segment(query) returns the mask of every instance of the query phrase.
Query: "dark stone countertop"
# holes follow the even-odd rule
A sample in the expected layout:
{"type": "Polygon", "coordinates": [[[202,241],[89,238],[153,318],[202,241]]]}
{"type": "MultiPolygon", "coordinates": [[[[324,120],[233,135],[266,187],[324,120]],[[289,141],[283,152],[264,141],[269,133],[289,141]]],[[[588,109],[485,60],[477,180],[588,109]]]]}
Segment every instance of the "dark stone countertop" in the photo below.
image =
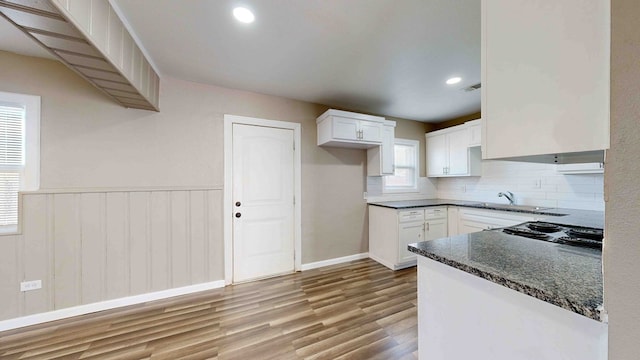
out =
{"type": "Polygon", "coordinates": [[[501,204],[484,203],[477,201],[449,200],[450,199],[427,199],[423,200],[393,201],[368,203],[370,205],[391,208],[401,210],[401,209],[422,208],[437,206],[457,206],[480,209],[504,211],[511,212],[538,215],[539,220],[553,223],[586,227],[596,228],[600,229],[604,228],[604,212],[600,211],[581,210],[557,208],[545,208],[538,210],[530,210],[517,206],[512,206],[501,204]]]}
{"type": "Polygon", "coordinates": [[[444,238],[408,245],[410,251],[528,295],[596,320],[601,321],[600,311],[603,301],[603,287],[601,251],[593,249],[575,247],[510,235],[494,230],[444,238]]]}

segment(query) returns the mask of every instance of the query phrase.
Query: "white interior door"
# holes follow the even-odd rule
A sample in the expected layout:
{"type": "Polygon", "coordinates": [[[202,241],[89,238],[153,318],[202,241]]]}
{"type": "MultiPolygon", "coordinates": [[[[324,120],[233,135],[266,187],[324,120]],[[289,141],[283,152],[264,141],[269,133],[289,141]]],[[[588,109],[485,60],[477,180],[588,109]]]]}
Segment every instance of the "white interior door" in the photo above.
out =
{"type": "Polygon", "coordinates": [[[294,135],[292,130],[249,125],[233,124],[233,282],[239,282],[287,273],[294,272],[294,135]]]}

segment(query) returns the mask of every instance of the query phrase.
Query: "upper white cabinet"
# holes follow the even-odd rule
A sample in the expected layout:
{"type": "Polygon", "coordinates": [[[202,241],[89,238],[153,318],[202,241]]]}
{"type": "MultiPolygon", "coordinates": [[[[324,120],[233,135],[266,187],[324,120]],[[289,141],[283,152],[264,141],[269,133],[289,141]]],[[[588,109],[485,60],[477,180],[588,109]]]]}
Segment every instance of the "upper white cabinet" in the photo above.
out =
{"type": "Polygon", "coordinates": [[[330,109],[317,118],[317,138],[319,146],[326,146],[356,148],[369,148],[381,145],[383,137],[383,127],[385,123],[385,119],[381,117],[330,109]]]}
{"type": "Polygon", "coordinates": [[[432,132],[426,134],[426,147],[427,177],[474,176],[481,176],[481,157],[479,148],[470,146],[468,126],[465,124],[449,128],[432,132]]]}
{"type": "Polygon", "coordinates": [[[482,119],[478,119],[472,121],[466,122],[469,140],[468,146],[471,147],[482,146],[482,119]]]}
{"type": "Polygon", "coordinates": [[[490,159],[534,156],[538,155],[595,151],[609,148],[609,86],[610,0],[482,0],[482,113],[483,119],[482,146],[483,158],[490,159]]]}
{"type": "Polygon", "coordinates": [[[370,176],[394,175],[394,150],[395,130],[396,122],[385,120],[382,129],[382,141],[380,146],[367,149],[367,175],[370,176]]]}

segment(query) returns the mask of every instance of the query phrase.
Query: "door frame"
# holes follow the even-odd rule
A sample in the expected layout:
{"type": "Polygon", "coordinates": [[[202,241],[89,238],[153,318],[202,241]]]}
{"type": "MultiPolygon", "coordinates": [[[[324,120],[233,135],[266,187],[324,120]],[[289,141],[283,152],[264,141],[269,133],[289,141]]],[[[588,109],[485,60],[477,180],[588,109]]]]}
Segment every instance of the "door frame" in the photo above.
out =
{"type": "Polygon", "coordinates": [[[301,124],[297,123],[225,114],[224,117],[224,196],[223,213],[224,249],[224,267],[225,285],[232,284],[233,278],[233,208],[232,204],[233,200],[233,142],[232,129],[234,124],[250,125],[274,128],[293,130],[294,142],[294,194],[295,198],[294,209],[294,271],[301,271],[301,150],[301,124]]]}

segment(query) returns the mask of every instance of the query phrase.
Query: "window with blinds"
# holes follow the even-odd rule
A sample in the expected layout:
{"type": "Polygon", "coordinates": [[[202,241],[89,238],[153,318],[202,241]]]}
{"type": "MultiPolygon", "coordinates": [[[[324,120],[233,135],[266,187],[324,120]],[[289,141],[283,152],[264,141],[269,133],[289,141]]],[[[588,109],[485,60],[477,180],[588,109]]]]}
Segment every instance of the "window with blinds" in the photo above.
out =
{"type": "Polygon", "coordinates": [[[0,226],[4,227],[11,226],[16,226],[18,221],[18,192],[20,189],[21,178],[24,172],[25,164],[25,107],[21,105],[4,104],[0,103],[0,226]]]}
{"type": "Polygon", "coordinates": [[[383,192],[418,192],[419,158],[419,141],[403,139],[395,139],[394,150],[394,175],[383,177],[383,192]]]}

